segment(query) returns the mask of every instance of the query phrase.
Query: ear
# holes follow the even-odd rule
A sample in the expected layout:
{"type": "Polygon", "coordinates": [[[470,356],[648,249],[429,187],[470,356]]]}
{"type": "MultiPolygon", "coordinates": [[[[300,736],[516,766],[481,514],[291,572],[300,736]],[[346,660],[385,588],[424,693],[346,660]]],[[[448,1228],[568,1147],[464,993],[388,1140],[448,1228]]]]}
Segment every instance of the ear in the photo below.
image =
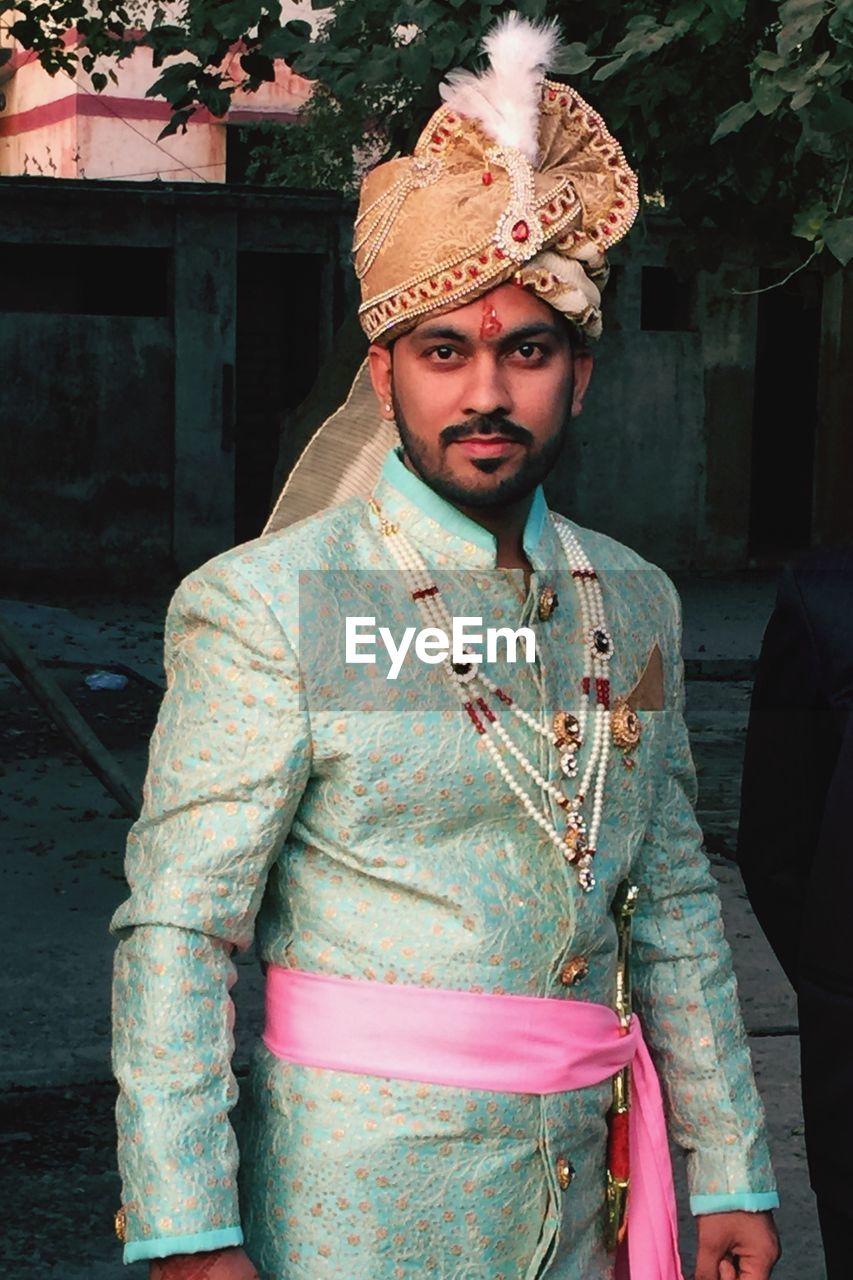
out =
{"type": "Polygon", "coordinates": [[[575,350],[573,356],[574,383],[571,410],[571,416],[576,417],[581,413],[585,395],[591,379],[594,360],[592,352],[586,346],[575,350]]]}
{"type": "Polygon", "coordinates": [[[368,350],[368,365],[372,385],[380,405],[380,410],[383,417],[389,420],[393,419],[394,415],[392,404],[392,358],[390,349],[375,343],[371,343],[368,350]]]}

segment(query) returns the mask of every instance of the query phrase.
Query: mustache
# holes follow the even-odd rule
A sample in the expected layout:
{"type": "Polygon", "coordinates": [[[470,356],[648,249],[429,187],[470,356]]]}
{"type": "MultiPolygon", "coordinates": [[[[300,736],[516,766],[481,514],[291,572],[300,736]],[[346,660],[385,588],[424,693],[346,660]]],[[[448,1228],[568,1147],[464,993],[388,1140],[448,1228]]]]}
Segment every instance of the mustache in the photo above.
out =
{"type": "Polygon", "coordinates": [[[445,447],[452,443],[479,436],[496,435],[520,444],[529,445],[533,443],[533,436],[528,430],[502,415],[475,415],[463,423],[451,425],[443,429],[439,435],[439,440],[445,447]]]}

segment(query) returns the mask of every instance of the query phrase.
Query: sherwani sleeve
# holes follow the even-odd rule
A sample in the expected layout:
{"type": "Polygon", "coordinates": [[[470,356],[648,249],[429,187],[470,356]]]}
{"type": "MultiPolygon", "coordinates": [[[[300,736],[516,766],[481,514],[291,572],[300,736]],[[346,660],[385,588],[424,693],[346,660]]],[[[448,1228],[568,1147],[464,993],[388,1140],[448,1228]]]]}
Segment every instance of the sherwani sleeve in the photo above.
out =
{"type": "Polygon", "coordinates": [[[166,622],[167,690],[152,740],[142,813],[129,836],[126,867],[131,893],[112,921],[119,938],[114,971],[114,1068],[120,1087],[117,1116],[126,1233],[125,1262],[242,1244],[236,1193],[237,1148],[228,1117],[238,1092],[231,1068],[233,1010],[228,993],[236,975],[230,953],[249,944],[269,869],[280,853],[310,771],[310,735],[294,652],[266,600],[229,565],[217,561],[186,580],[175,595],[166,622]]]}
{"type": "Polygon", "coordinates": [[[633,928],[633,971],[635,1002],[651,1052],[660,1073],[672,1138],[687,1151],[691,1210],[697,1214],[741,1209],[756,1211],[776,1207],[778,1200],[765,1134],[763,1106],[756,1089],[729,948],[724,935],[719,897],[703,847],[703,837],[695,816],[696,780],[683,711],[684,691],[680,643],[680,606],[674,588],[667,580],[668,612],[661,634],[665,704],[663,710],[646,713],[647,729],[653,733],[650,819],[631,875],[641,888],[633,928]]]}

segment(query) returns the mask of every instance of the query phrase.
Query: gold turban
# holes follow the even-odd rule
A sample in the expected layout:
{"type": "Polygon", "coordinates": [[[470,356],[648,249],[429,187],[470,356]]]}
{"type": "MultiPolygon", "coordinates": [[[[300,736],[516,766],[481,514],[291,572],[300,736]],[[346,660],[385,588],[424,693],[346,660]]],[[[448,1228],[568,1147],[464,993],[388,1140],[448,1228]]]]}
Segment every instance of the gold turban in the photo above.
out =
{"type": "Polygon", "coordinates": [[[414,326],[421,317],[458,308],[510,279],[528,286],[593,338],[601,332],[600,287],[606,279],[605,249],[627,233],[637,212],[637,183],[621,149],[596,112],[569,87],[544,79],[544,69],[557,44],[554,26],[529,23],[513,14],[504,19],[483,43],[491,64],[482,74],[452,72],[441,90],[445,101],[423,130],[412,156],[396,158],[376,167],[364,179],[355,230],[354,257],[362,293],[360,320],[370,341],[388,342],[414,326]]]}
{"type": "MultiPolygon", "coordinates": [[[[423,317],[453,311],[511,280],[528,287],[592,339],[601,333],[601,290],[607,278],[606,250],[628,232],[638,209],[636,177],[598,114],[569,87],[544,78],[558,44],[555,23],[531,23],[511,13],[483,41],[490,66],[483,72],[451,71],[441,89],[444,101],[421,134],[412,156],[398,157],[376,167],[363,180],[354,238],[355,269],[361,284],[360,323],[370,341],[386,344],[413,328],[423,317]]],[[[353,496],[370,494],[386,451],[397,435],[389,424],[377,422],[374,396],[363,364],[346,404],[319,428],[299,458],[266,526],[267,533],[353,496]]]]}

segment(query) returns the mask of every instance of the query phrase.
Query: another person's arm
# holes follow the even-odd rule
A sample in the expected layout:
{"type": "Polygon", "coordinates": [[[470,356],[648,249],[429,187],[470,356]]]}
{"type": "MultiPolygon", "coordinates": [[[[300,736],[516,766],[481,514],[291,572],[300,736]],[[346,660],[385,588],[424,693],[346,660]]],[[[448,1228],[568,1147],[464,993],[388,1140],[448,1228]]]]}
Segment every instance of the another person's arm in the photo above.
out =
{"type": "Polygon", "coordinates": [[[132,895],[117,913],[112,926],[119,935],[114,978],[114,1070],[121,1087],[117,1111],[125,1225],[125,1260],[166,1259],[151,1268],[162,1280],[187,1280],[204,1264],[199,1280],[249,1280],[253,1272],[243,1254],[236,1185],[237,1148],[228,1117],[238,1092],[231,1068],[233,1009],[228,992],[236,977],[231,952],[249,945],[269,870],[280,853],[310,771],[310,735],[295,655],[269,605],[231,563],[217,562],[185,580],[172,603],[166,625],[167,692],[152,740],[143,811],[128,841],[127,873],[132,895]],[[182,1255],[208,1255],[186,1263],[182,1255]]]}
{"type": "Polygon", "coordinates": [[[781,581],[775,609],[766,630],[755,678],[745,751],[737,858],[752,907],[792,985],[797,986],[797,964],[808,883],[836,749],[836,736],[819,681],[819,664],[795,572],[789,568],[781,581]]]}

